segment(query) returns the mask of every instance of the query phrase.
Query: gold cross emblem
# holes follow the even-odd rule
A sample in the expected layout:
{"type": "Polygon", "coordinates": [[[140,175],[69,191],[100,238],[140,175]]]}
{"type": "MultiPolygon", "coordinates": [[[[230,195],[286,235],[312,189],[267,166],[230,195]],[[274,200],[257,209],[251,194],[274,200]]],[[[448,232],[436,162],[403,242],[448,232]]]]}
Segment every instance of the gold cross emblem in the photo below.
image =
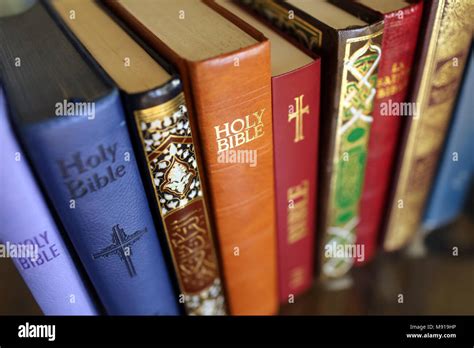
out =
{"type": "Polygon", "coordinates": [[[303,99],[304,95],[294,98],[296,104],[295,111],[288,114],[288,123],[295,119],[295,134],[294,143],[298,142],[304,139],[303,126],[303,117],[305,114],[309,114],[310,110],[308,105],[303,106],[303,99]]]}

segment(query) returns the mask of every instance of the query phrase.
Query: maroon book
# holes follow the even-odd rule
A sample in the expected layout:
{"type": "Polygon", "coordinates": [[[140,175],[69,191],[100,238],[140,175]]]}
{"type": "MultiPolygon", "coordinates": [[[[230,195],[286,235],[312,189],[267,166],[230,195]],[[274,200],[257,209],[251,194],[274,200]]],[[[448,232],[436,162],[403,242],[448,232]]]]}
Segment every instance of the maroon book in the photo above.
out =
{"type": "Polygon", "coordinates": [[[314,240],[316,201],[318,131],[319,127],[320,69],[320,58],[307,65],[285,74],[272,77],[272,106],[273,110],[274,154],[276,190],[279,280],[279,292],[281,302],[288,302],[290,294],[297,295],[311,286],[313,277],[314,240]]]}
{"type": "Polygon", "coordinates": [[[335,4],[364,19],[384,18],[384,32],[382,44],[382,56],[379,68],[377,87],[377,94],[374,105],[372,129],[369,141],[367,164],[364,185],[360,206],[360,221],[357,231],[356,244],[364,245],[366,257],[354,259],[356,265],[361,265],[373,258],[377,247],[378,236],[382,227],[384,214],[386,210],[395,164],[402,123],[405,117],[410,115],[404,115],[401,103],[406,101],[408,89],[422,13],[422,2],[384,2],[376,0],[340,1],[331,1],[335,4]]]}

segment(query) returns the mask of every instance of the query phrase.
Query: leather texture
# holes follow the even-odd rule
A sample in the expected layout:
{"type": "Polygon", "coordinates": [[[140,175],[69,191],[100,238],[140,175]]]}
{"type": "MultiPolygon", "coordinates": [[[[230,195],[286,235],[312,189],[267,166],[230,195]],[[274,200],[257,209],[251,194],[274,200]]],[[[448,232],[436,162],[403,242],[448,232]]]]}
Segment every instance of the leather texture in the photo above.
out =
{"type": "Polygon", "coordinates": [[[458,216],[462,211],[469,192],[470,185],[474,184],[474,157],[472,152],[474,148],[474,124],[472,116],[474,109],[474,102],[472,98],[474,94],[474,51],[471,49],[467,70],[465,74],[460,96],[449,132],[446,141],[426,210],[424,214],[423,227],[429,231],[440,227],[450,222],[458,216]]]}
{"type": "Polygon", "coordinates": [[[297,295],[309,288],[312,284],[313,276],[315,224],[316,220],[317,163],[319,131],[320,89],[320,61],[318,57],[313,63],[279,76],[272,77],[273,122],[274,132],[275,192],[277,215],[278,257],[279,283],[279,298],[281,303],[288,303],[289,295],[297,295]],[[302,122],[302,134],[298,132],[297,123],[302,122]],[[289,120],[291,114],[297,118],[289,120]]]}
{"type": "Polygon", "coordinates": [[[95,119],[89,119],[83,116],[55,117],[43,122],[22,126],[22,132],[27,149],[55,207],[108,314],[117,315],[172,315],[178,313],[177,298],[173,292],[146,198],[133,152],[118,92],[112,89],[110,94],[95,102],[95,119]],[[67,189],[72,181],[75,191],[67,189]],[[79,189],[79,179],[85,184],[79,189]],[[90,182],[95,186],[95,190],[90,188],[90,182]]]}
{"type": "MultiPolygon", "coordinates": [[[[369,141],[367,165],[363,191],[360,203],[360,223],[357,229],[357,236],[356,243],[365,246],[365,256],[363,260],[355,259],[355,265],[361,265],[371,260],[375,254],[377,246],[377,240],[380,234],[389,196],[390,185],[393,179],[392,173],[395,168],[395,162],[403,120],[407,116],[394,114],[391,109],[390,105],[399,105],[406,100],[421,19],[423,3],[418,2],[399,11],[379,15],[384,17],[384,34],[382,44],[382,50],[383,54],[380,63],[377,88],[377,96],[375,100],[371,133],[369,141]]],[[[361,16],[367,12],[376,12],[363,7],[350,11],[361,16]]],[[[351,2],[343,2],[347,5],[357,3],[351,2]]]]}
{"type": "Polygon", "coordinates": [[[0,88],[0,137],[1,141],[0,152],[0,207],[0,242],[5,245],[9,243],[17,245],[33,245],[37,248],[38,254],[37,258],[15,257],[12,260],[42,311],[46,315],[97,315],[96,308],[65,244],[50,213],[43,196],[32,174],[25,155],[17,141],[8,119],[6,101],[0,88]]]}
{"type": "Polygon", "coordinates": [[[469,0],[459,0],[455,6],[445,0],[434,0],[426,4],[420,51],[416,59],[417,67],[415,72],[413,89],[409,101],[417,106],[417,118],[409,117],[404,132],[394,187],[388,214],[386,231],[383,243],[386,250],[397,250],[407,245],[420,228],[425,207],[452,114],[464,67],[469,55],[469,48],[472,42],[472,38],[474,3],[469,0]]]}
{"type": "Polygon", "coordinates": [[[195,111],[194,116],[201,138],[201,148],[215,219],[231,313],[240,315],[257,314],[272,314],[276,312],[277,306],[276,250],[273,163],[272,118],[270,62],[269,42],[264,42],[240,52],[198,63],[189,63],[189,81],[192,91],[195,111]],[[253,168],[247,163],[218,163],[218,149],[215,128],[263,110],[263,135],[234,149],[241,150],[256,151],[257,164],[253,168]],[[239,59],[239,68],[233,66],[236,55],[239,59]]]}
{"type": "Polygon", "coordinates": [[[242,315],[254,315],[275,314],[278,308],[274,190],[270,60],[269,43],[261,34],[210,1],[205,2],[259,41],[256,45],[199,62],[187,61],[162,42],[136,18],[131,15],[116,1],[105,2],[151,46],[176,66],[182,78],[193,134],[197,135],[196,154],[199,164],[203,169],[203,188],[208,194],[219,245],[227,297],[231,314],[242,315]],[[257,150],[258,164],[251,168],[248,163],[219,163],[215,128],[254,113],[260,113],[264,110],[262,117],[264,135],[234,149],[237,150],[257,150]],[[238,67],[234,64],[238,57],[238,67]]]}

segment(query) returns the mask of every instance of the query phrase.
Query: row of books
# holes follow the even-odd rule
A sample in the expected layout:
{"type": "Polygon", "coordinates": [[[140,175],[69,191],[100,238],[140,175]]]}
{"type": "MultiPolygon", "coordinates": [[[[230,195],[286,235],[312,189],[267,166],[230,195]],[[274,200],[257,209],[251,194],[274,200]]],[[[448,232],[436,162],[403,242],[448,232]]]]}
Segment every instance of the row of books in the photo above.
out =
{"type": "Polygon", "coordinates": [[[461,209],[474,168],[469,151],[473,146],[472,63],[454,119],[449,123],[456,99],[471,45],[474,7],[470,0],[389,1],[359,0],[355,1],[187,0],[52,0],[36,2],[26,0],[0,3],[0,46],[1,222],[0,240],[11,245],[36,245],[36,256],[15,258],[15,264],[45,314],[178,315],[275,314],[280,304],[311,287],[315,273],[326,279],[336,279],[373,258],[379,245],[387,251],[403,248],[418,230],[432,186],[432,194],[424,225],[432,229],[454,217],[461,209]],[[432,183],[439,163],[438,178],[432,183]]]}

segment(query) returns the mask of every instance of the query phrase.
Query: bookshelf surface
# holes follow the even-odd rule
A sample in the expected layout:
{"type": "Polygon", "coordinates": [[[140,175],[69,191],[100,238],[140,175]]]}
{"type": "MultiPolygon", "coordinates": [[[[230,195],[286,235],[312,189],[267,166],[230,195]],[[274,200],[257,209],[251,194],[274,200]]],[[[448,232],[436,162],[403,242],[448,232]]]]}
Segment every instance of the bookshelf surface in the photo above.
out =
{"type": "MultiPolygon", "coordinates": [[[[474,268],[474,218],[464,215],[454,223],[441,230],[432,232],[426,240],[426,255],[410,256],[405,253],[379,253],[374,261],[364,267],[353,269],[349,277],[344,281],[351,286],[338,290],[331,290],[316,281],[311,290],[295,298],[295,303],[283,305],[279,314],[287,315],[472,315],[474,311],[474,278],[471,273],[474,268]],[[452,256],[452,246],[459,245],[459,256],[452,256]],[[403,303],[398,302],[399,294],[403,294],[403,303]]],[[[10,260],[0,259],[0,315],[42,315],[29,291],[10,260]]]]}

